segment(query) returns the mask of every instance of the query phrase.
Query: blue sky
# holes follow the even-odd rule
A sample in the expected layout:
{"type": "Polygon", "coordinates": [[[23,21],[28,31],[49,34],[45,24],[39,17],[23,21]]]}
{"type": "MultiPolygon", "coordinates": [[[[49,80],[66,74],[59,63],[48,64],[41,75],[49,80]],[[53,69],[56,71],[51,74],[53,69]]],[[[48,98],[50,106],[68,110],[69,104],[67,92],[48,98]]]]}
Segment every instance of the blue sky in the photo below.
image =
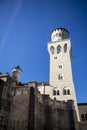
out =
{"type": "Polygon", "coordinates": [[[9,72],[10,75],[12,75],[11,69],[16,66],[19,65],[22,69],[23,71],[20,78],[20,81],[24,83],[34,80],[41,82],[49,81],[49,55],[47,49],[47,43],[51,41],[50,36],[51,33],[53,29],[57,28],[62,27],[66,28],[69,32],[72,45],[72,50],[73,56],[72,65],[74,82],[76,91],[77,97],[78,102],[87,102],[87,87],[86,83],[87,79],[87,1],[85,0],[0,0],[0,71],[3,73],[9,72]]]}

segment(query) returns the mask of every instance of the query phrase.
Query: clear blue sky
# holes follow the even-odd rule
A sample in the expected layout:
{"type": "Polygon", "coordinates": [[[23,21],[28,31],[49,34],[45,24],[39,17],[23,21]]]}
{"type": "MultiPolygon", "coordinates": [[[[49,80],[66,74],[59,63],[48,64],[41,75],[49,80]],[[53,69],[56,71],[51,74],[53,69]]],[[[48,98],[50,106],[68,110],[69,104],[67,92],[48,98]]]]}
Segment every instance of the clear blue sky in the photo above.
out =
{"type": "Polygon", "coordinates": [[[22,69],[23,71],[20,78],[20,81],[24,83],[34,80],[41,82],[49,81],[49,55],[47,49],[47,43],[51,41],[50,39],[50,35],[52,30],[59,27],[63,27],[67,29],[69,31],[72,44],[73,59],[72,62],[73,75],[74,81],[77,97],[78,102],[87,102],[87,82],[86,84],[87,78],[87,1],[85,0],[0,0],[0,71],[3,73],[9,72],[10,75],[12,75],[11,69],[16,66],[19,65],[22,69]]]}

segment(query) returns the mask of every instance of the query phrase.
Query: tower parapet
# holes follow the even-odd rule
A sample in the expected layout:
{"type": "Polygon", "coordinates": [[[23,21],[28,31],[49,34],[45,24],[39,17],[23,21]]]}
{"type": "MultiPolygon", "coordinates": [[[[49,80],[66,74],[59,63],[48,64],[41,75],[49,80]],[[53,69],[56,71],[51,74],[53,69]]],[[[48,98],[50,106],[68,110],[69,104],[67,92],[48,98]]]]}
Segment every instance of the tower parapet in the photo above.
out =
{"type": "Polygon", "coordinates": [[[59,41],[66,39],[70,38],[69,37],[69,32],[64,28],[57,28],[53,30],[51,34],[51,40],[52,42],[59,41]]]}

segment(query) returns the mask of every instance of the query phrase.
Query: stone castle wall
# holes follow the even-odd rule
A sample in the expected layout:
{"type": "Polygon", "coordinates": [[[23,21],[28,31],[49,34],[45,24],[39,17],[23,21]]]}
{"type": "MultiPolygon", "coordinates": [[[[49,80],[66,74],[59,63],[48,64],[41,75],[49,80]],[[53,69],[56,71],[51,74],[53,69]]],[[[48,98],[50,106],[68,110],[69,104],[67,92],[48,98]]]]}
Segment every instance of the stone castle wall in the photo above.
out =
{"type": "MultiPolygon", "coordinates": [[[[0,88],[4,88],[4,90],[1,95],[5,94],[6,104],[9,100],[9,104],[7,104],[7,107],[10,108],[8,112],[8,109],[4,109],[1,105],[0,117],[0,119],[2,114],[3,116],[4,125],[2,121],[0,125],[0,130],[59,130],[57,129],[64,130],[64,129],[71,130],[79,130],[77,126],[77,120],[75,111],[73,103],[73,101],[63,102],[65,101],[59,101],[55,99],[50,99],[49,95],[41,95],[39,91],[38,90],[38,83],[34,82],[31,82],[26,85],[21,85],[17,86],[15,83],[15,86],[12,86],[12,82],[10,81],[11,82],[5,81],[8,83],[6,83],[1,87],[0,88]],[[11,97],[9,98],[8,99],[8,94],[11,97]],[[3,113],[4,111],[5,115],[3,113]],[[6,87],[6,92],[5,90],[6,87]],[[8,88],[10,89],[7,89],[8,88]],[[8,90],[10,91],[7,91],[8,90]]],[[[1,99],[3,102],[2,96],[1,99]]],[[[4,106],[5,108],[5,103],[4,106]]],[[[2,102],[1,103],[2,105],[2,102]]]]}

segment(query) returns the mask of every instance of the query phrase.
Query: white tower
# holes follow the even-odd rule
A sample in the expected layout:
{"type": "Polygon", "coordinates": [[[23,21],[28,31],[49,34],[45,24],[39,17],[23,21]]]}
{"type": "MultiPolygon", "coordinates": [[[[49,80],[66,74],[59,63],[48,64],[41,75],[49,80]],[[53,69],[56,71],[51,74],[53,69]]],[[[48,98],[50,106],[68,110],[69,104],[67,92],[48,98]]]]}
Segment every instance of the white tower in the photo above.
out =
{"type": "Polygon", "coordinates": [[[19,80],[20,75],[22,71],[20,67],[18,66],[12,69],[13,74],[12,78],[13,76],[14,80],[18,82],[19,80]]]}
{"type": "Polygon", "coordinates": [[[52,42],[48,43],[48,49],[50,56],[50,85],[54,87],[53,88],[51,92],[51,98],[55,98],[54,97],[58,100],[65,101],[70,100],[74,100],[75,107],[77,114],[78,120],[79,122],[79,114],[77,106],[76,96],[74,86],[72,74],[71,61],[71,43],[69,37],[69,33],[66,29],[62,28],[58,28],[54,30],[53,29],[51,36],[51,41],[52,42]]]}

